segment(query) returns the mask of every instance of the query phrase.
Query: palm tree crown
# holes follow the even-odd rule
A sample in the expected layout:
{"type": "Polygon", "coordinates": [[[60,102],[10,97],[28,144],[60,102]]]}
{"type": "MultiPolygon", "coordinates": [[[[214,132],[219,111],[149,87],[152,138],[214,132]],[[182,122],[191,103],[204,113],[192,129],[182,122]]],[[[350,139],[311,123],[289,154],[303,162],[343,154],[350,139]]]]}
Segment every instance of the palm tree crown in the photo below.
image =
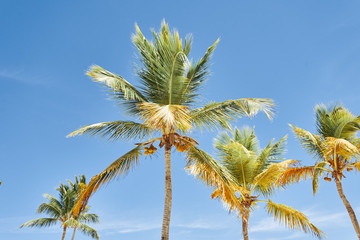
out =
{"type": "Polygon", "coordinates": [[[271,118],[273,104],[271,99],[265,99],[251,98],[230,100],[218,103],[212,102],[197,108],[199,91],[209,74],[209,60],[219,40],[209,47],[203,57],[198,61],[190,61],[189,56],[192,44],[191,36],[187,36],[183,42],[176,30],[170,31],[168,26],[164,21],[158,34],[153,30],[154,41],[147,40],[136,24],[136,33],[132,36],[132,40],[138,52],[138,62],[136,70],[140,85],[136,87],[117,74],[112,73],[98,66],[92,66],[88,73],[95,82],[99,82],[110,88],[111,94],[125,109],[130,116],[134,117],[139,121],[116,121],[99,123],[85,126],[70,134],[69,136],[88,134],[93,135],[100,135],[114,140],[123,139],[141,139],[142,143],[118,159],[102,172],[93,178],[82,195],[82,204],[78,204],[77,211],[87,202],[92,193],[96,191],[98,187],[111,180],[117,175],[125,174],[137,164],[140,155],[154,154],[157,148],[153,145],[156,141],[160,142],[159,147],[165,147],[165,165],[166,170],[165,191],[165,205],[162,239],[168,239],[168,230],[170,218],[171,200],[171,187],[170,154],[172,145],[176,147],[178,151],[186,151],[198,143],[186,135],[193,127],[206,128],[230,127],[230,121],[237,117],[244,116],[254,116],[258,111],[262,111],[271,118]]]}
{"type": "Polygon", "coordinates": [[[76,229],[80,229],[81,232],[94,238],[99,239],[99,237],[96,231],[85,223],[97,223],[99,222],[97,214],[88,213],[90,206],[86,206],[77,216],[72,215],[71,211],[81,190],[82,187],[86,185],[86,180],[83,174],[79,179],[76,175],[76,181],[77,182],[73,183],[68,179],[69,185],[62,184],[56,189],[59,193],[59,199],[49,194],[44,194],[44,196],[48,201],[47,203],[43,203],[38,207],[37,212],[40,213],[44,213],[50,216],[49,218],[41,218],[32,220],[27,222],[20,226],[21,228],[25,226],[28,227],[46,227],[54,225],[60,221],[63,230],[62,240],[65,238],[67,228],[74,228],[74,233],[72,239],[74,239],[76,229]]]}
{"type": "MultiPolygon", "coordinates": [[[[243,235],[245,240],[248,240],[248,221],[250,214],[260,202],[266,203],[265,209],[276,219],[292,229],[300,229],[306,232],[310,232],[321,239],[323,233],[312,224],[309,221],[305,215],[294,209],[282,204],[277,204],[270,200],[262,200],[258,198],[261,196],[268,197],[272,195],[276,187],[277,180],[281,175],[289,166],[298,163],[293,160],[278,161],[283,159],[281,156],[285,149],[286,136],[277,142],[270,141],[264,149],[260,149],[258,140],[254,133],[254,129],[244,128],[241,130],[235,128],[230,136],[227,132],[219,135],[215,142],[216,155],[219,161],[216,171],[200,163],[199,159],[188,167],[191,173],[198,178],[215,188],[211,198],[220,198],[227,208],[238,213],[242,219],[243,223],[243,235]]],[[[210,155],[204,154],[200,155],[195,152],[190,152],[187,157],[192,160],[199,158],[203,161],[206,159],[212,159],[210,155]]]]}
{"type": "Polygon", "coordinates": [[[341,106],[336,105],[332,107],[327,107],[324,105],[319,105],[315,106],[316,125],[317,134],[310,133],[309,131],[290,125],[303,148],[310,154],[316,158],[315,165],[304,167],[295,167],[288,170],[279,181],[279,184],[284,185],[291,183],[300,181],[302,179],[312,178],[313,192],[315,194],[319,187],[319,178],[324,176],[324,180],[329,181],[334,180],[336,184],[338,192],[348,212],[358,237],[360,240],[360,228],[354,212],[350,204],[343,193],[342,180],[345,176],[345,172],[355,170],[360,171],[360,163],[358,160],[359,155],[360,139],[356,135],[360,128],[360,116],[356,117],[347,109],[341,106]]]}

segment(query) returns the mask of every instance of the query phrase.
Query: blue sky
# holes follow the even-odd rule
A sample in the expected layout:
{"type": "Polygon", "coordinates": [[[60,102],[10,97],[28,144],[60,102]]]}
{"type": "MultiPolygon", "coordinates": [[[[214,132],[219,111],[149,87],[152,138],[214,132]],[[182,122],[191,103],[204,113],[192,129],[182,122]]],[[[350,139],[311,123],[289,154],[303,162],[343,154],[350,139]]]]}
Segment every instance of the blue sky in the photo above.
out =
{"type": "MultiPolygon", "coordinates": [[[[303,164],[311,164],[312,160],[299,145],[288,127],[289,123],[314,132],[313,107],[319,103],[332,104],[340,102],[355,114],[360,115],[360,30],[360,1],[186,1],[126,1],[104,0],[54,1],[0,0],[0,83],[0,108],[2,129],[0,147],[1,168],[0,175],[3,184],[0,188],[0,237],[7,240],[59,239],[61,235],[60,227],[37,229],[19,229],[20,225],[29,220],[43,216],[35,213],[36,209],[44,200],[42,193],[57,194],[55,190],[59,183],[83,173],[89,178],[98,173],[133,146],[131,142],[110,143],[100,138],[78,137],[69,139],[64,136],[83,125],[110,120],[129,120],[106,94],[105,89],[93,82],[84,74],[90,65],[96,64],[121,75],[133,84],[137,81],[133,68],[135,51],[130,39],[136,21],[147,37],[151,38],[150,29],[159,29],[162,18],[179,30],[181,37],[192,32],[194,41],[191,57],[197,60],[217,38],[222,37],[212,60],[212,74],[203,91],[202,103],[247,97],[272,97],[277,105],[276,117],[271,122],[261,113],[253,119],[239,119],[234,126],[253,125],[263,146],[273,138],[279,139],[285,135],[289,135],[286,158],[301,160],[303,164]]],[[[103,240],[160,239],[163,204],[164,172],[163,154],[142,159],[136,170],[103,188],[94,195],[90,202],[93,212],[100,216],[101,224],[95,227],[103,240]]],[[[173,153],[173,205],[170,236],[172,240],[241,239],[241,224],[237,217],[226,212],[220,202],[210,199],[211,190],[184,172],[185,161],[180,153],[173,153]]],[[[276,194],[274,201],[287,204],[305,212],[328,236],[329,240],[357,238],[333,183],[322,181],[318,194],[313,198],[310,182],[302,182],[276,194]]],[[[250,240],[314,239],[310,235],[288,230],[273,222],[261,207],[250,217],[250,240]]],[[[360,181],[359,174],[352,173],[344,181],[344,192],[360,217],[360,190],[353,186],[360,181]]],[[[212,142],[217,133],[194,131],[192,135],[206,151],[212,152],[212,142]]],[[[76,240],[89,239],[78,233],[76,240]]]]}

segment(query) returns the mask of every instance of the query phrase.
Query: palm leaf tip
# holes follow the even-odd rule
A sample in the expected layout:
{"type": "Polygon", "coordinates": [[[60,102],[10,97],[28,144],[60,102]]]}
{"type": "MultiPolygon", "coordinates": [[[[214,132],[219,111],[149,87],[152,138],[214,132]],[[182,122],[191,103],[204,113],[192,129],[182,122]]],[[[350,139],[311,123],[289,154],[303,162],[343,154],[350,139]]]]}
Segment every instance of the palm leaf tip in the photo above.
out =
{"type": "Polygon", "coordinates": [[[325,233],[323,232],[312,224],[304,214],[288,206],[282,204],[278,204],[273,202],[270,200],[268,200],[266,207],[267,210],[270,215],[273,215],[274,219],[279,221],[279,222],[284,224],[285,226],[290,228],[293,229],[301,230],[306,233],[310,233],[316,237],[320,239],[322,239],[326,237],[325,233]]]}

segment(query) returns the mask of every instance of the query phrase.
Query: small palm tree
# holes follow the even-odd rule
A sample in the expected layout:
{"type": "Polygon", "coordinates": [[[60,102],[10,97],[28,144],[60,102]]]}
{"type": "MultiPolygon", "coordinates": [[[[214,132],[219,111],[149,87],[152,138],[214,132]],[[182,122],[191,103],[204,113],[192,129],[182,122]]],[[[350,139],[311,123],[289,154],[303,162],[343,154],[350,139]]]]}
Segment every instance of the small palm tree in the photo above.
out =
{"type": "Polygon", "coordinates": [[[88,235],[94,238],[99,239],[97,232],[92,228],[86,224],[84,224],[88,222],[93,223],[98,223],[98,216],[95,214],[88,213],[90,206],[86,206],[75,218],[71,213],[71,211],[78,196],[81,190],[81,187],[86,185],[85,177],[86,176],[82,175],[79,180],[77,176],[75,184],[68,180],[70,186],[61,183],[57,190],[59,193],[59,199],[57,199],[53,196],[49,194],[44,194],[44,196],[48,201],[47,203],[43,203],[38,207],[37,212],[40,213],[45,213],[49,215],[49,218],[40,218],[29,221],[20,226],[20,228],[25,227],[48,227],[60,222],[63,229],[62,240],[64,240],[66,234],[67,228],[74,228],[72,239],[73,240],[75,236],[76,229],[80,229],[83,233],[88,235]]]}
{"type": "Polygon", "coordinates": [[[342,180],[345,176],[346,172],[354,170],[360,171],[360,162],[358,161],[360,141],[356,134],[360,129],[360,116],[356,117],[347,109],[341,106],[327,107],[323,105],[317,105],[315,109],[317,134],[313,134],[303,129],[290,125],[301,145],[308,153],[314,156],[316,160],[315,165],[304,167],[296,167],[289,169],[279,181],[279,184],[284,185],[291,183],[300,181],[302,179],[312,178],[313,193],[315,195],[319,187],[319,178],[324,177],[324,180],[329,181],[333,179],[336,185],[338,193],[344,204],[347,210],[359,240],[360,238],[360,229],[359,224],[353,209],[344,194],[342,184],[342,180]]]}
{"type": "MultiPolygon", "coordinates": [[[[147,40],[136,24],[136,32],[131,39],[139,53],[139,64],[136,70],[141,86],[135,87],[122,77],[97,66],[92,66],[88,73],[95,82],[99,82],[110,88],[112,95],[126,110],[129,115],[136,118],[141,122],[127,121],[118,121],[98,123],[83,127],[68,136],[88,134],[93,135],[100,135],[114,140],[123,139],[142,139],[142,143],[118,159],[103,171],[93,178],[82,195],[82,205],[86,204],[90,196],[102,185],[120,175],[125,174],[137,164],[140,156],[153,154],[157,149],[153,144],[159,141],[159,147],[165,149],[165,200],[161,240],[168,240],[172,199],[171,172],[171,150],[174,145],[178,151],[185,151],[197,144],[195,140],[185,135],[194,127],[205,128],[229,127],[229,122],[237,117],[254,115],[259,111],[264,111],[270,118],[273,104],[271,99],[263,99],[253,98],[230,100],[218,103],[214,102],[196,108],[199,92],[209,74],[209,60],[219,40],[208,48],[204,56],[198,61],[189,61],[189,55],[192,44],[191,36],[186,36],[184,43],[175,29],[172,33],[167,24],[163,22],[159,33],[153,32],[154,42],[147,40]],[[149,140],[143,141],[144,137],[149,140]]],[[[81,210],[81,203],[76,210],[81,210]]]]}
{"type": "Polygon", "coordinates": [[[219,135],[215,142],[215,147],[219,162],[216,167],[210,168],[200,162],[210,161],[212,157],[204,152],[191,150],[187,157],[190,164],[187,168],[193,175],[214,188],[211,198],[220,198],[230,211],[235,211],[242,219],[242,227],[244,240],[248,240],[248,233],[249,219],[251,212],[256,208],[259,203],[266,203],[265,207],[269,214],[273,215],[275,219],[292,229],[299,229],[305,232],[310,232],[317,237],[321,238],[323,233],[312,224],[309,221],[305,215],[298,211],[286,205],[274,203],[270,199],[261,201],[260,196],[267,197],[271,196],[275,190],[277,178],[291,165],[296,164],[296,160],[287,160],[280,162],[281,156],[284,151],[286,136],[276,143],[270,142],[265,148],[261,150],[253,129],[245,128],[241,130],[235,128],[230,136],[227,132],[219,135]]]}

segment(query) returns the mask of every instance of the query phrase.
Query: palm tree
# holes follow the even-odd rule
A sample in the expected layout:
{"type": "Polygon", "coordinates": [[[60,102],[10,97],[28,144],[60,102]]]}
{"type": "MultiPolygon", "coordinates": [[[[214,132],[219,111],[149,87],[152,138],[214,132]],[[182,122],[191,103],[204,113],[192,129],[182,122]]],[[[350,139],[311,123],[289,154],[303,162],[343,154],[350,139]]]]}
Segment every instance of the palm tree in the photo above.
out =
{"type": "Polygon", "coordinates": [[[284,151],[286,136],[277,142],[270,141],[264,149],[260,149],[258,140],[254,133],[254,129],[246,127],[241,130],[236,128],[230,132],[233,134],[221,133],[215,141],[215,146],[216,152],[219,162],[215,168],[210,168],[200,162],[210,161],[212,157],[204,152],[192,150],[187,155],[189,166],[187,167],[190,173],[207,184],[213,187],[215,190],[211,196],[213,198],[219,198],[230,211],[235,211],[242,218],[242,228],[244,240],[248,240],[248,234],[249,218],[252,211],[256,208],[259,203],[266,203],[265,207],[269,214],[273,215],[275,219],[292,229],[299,229],[305,232],[310,232],[318,238],[322,237],[323,233],[310,222],[304,214],[286,205],[274,203],[270,199],[266,200],[260,199],[260,196],[269,197],[273,194],[276,186],[276,180],[289,166],[298,163],[294,160],[287,160],[279,162],[284,151]],[[222,175],[222,179],[218,176],[222,175]]]}
{"type": "Polygon", "coordinates": [[[312,178],[313,193],[315,195],[319,187],[319,178],[324,176],[324,180],[329,181],[333,179],[336,185],[338,193],[344,204],[347,210],[359,240],[360,238],[360,229],[358,221],[354,212],[349,202],[343,193],[342,180],[345,176],[344,174],[348,171],[356,170],[360,171],[360,162],[356,159],[359,155],[360,139],[355,135],[360,129],[360,116],[356,117],[347,109],[341,106],[327,107],[323,105],[317,105],[315,109],[317,134],[313,134],[303,129],[290,125],[301,145],[308,153],[314,156],[316,160],[315,165],[304,167],[297,167],[289,169],[279,181],[279,184],[284,185],[291,183],[300,181],[302,179],[312,178]]]}
{"type": "Polygon", "coordinates": [[[78,196],[82,186],[86,185],[85,176],[81,175],[80,181],[76,175],[76,183],[74,184],[68,180],[70,186],[62,184],[56,189],[59,193],[59,199],[57,199],[53,196],[49,194],[44,194],[44,196],[48,201],[47,203],[43,203],[38,207],[37,212],[40,213],[45,213],[49,215],[49,218],[40,218],[29,221],[20,226],[20,228],[25,227],[48,227],[60,222],[63,230],[62,239],[63,240],[66,234],[67,228],[74,228],[74,232],[72,238],[72,240],[74,239],[76,229],[80,229],[83,233],[88,235],[94,238],[99,239],[97,232],[92,228],[86,224],[87,222],[96,223],[98,222],[98,216],[95,214],[88,213],[90,206],[85,206],[81,213],[75,217],[70,213],[78,196]]]}
{"type": "MultiPolygon", "coordinates": [[[[99,82],[110,88],[112,95],[125,109],[130,116],[137,118],[138,122],[130,121],[121,121],[105,122],[84,126],[68,136],[88,134],[92,135],[100,135],[114,140],[123,139],[140,139],[144,142],[137,144],[135,148],[119,158],[103,171],[93,178],[82,195],[82,203],[85,204],[98,187],[111,180],[117,175],[125,174],[137,164],[141,155],[153,154],[157,149],[153,144],[160,141],[159,148],[164,147],[165,157],[165,200],[161,240],[168,240],[172,199],[171,172],[171,150],[173,145],[180,151],[185,151],[197,144],[195,140],[185,135],[194,127],[207,128],[229,127],[230,121],[237,117],[255,115],[258,111],[262,111],[271,118],[273,103],[271,99],[250,98],[230,100],[218,103],[212,102],[200,107],[194,107],[198,100],[199,90],[208,76],[209,60],[219,40],[209,47],[203,57],[198,61],[189,61],[189,55],[193,41],[188,35],[183,43],[176,30],[170,31],[168,26],[163,20],[159,34],[153,31],[154,42],[147,40],[136,24],[136,33],[132,36],[132,40],[139,53],[139,63],[136,70],[141,86],[135,87],[122,77],[97,66],[92,66],[88,73],[95,82],[99,82]],[[150,140],[143,141],[144,138],[150,140]]],[[[79,204],[77,210],[81,210],[81,204],[79,204]]]]}

